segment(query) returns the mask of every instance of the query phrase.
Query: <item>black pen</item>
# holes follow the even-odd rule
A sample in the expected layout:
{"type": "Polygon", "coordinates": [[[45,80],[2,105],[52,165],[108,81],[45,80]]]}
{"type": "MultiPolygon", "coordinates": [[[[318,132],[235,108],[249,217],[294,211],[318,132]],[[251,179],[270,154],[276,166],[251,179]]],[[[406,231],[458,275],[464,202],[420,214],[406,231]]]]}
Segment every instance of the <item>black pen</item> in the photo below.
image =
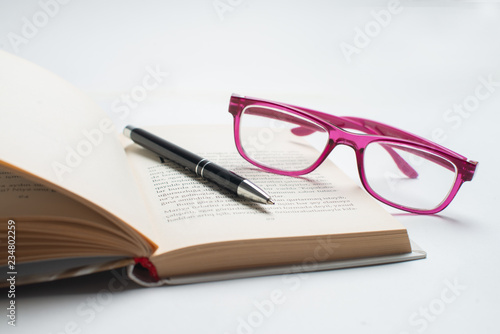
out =
{"type": "Polygon", "coordinates": [[[129,125],[123,129],[124,135],[128,137],[137,144],[163,157],[173,161],[190,170],[196,174],[217,184],[233,192],[242,197],[244,197],[259,203],[268,204],[274,204],[269,195],[253,183],[246,179],[208,160],[203,158],[140,128],[129,125]]]}

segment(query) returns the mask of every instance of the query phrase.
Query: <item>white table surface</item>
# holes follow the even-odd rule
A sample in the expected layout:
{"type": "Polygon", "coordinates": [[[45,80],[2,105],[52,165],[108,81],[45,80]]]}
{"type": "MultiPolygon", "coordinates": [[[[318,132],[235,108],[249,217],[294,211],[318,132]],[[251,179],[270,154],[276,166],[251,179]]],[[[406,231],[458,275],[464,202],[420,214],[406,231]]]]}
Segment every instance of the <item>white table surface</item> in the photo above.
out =
{"type": "MultiPolygon", "coordinates": [[[[386,1],[277,1],[251,0],[149,1],[71,1],[63,5],[53,0],[0,1],[0,48],[32,61],[59,75],[91,95],[120,127],[126,124],[231,123],[226,104],[232,92],[301,105],[341,115],[361,116],[382,121],[429,138],[441,130],[441,144],[480,162],[474,181],[464,184],[453,203],[439,215],[419,216],[388,209],[406,226],[412,239],[428,252],[428,259],[405,263],[298,275],[286,279],[276,276],[162,288],[139,288],[129,281],[114,280],[111,273],[26,287],[18,287],[16,328],[8,327],[5,315],[0,316],[0,332],[26,333],[266,333],[498,333],[500,306],[500,231],[498,186],[500,103],[500,5],[494,1],[405,1],[392,6],[386,1]],[[119,112],[123,94],[130,94],[152,70],[166,73],[142,101],[132,101],[134,106],[119,112]],[[341,50],[348,44],[358,48],[348,58],[341,50]],[[454,105],[470,104],[461,115],[453,110],[454,105]],[[367,28],[371,36],[368,41],[357,35],[367,28]],[[280,302],[269,306],[269,299],[281,293],[280,302]],[[122,291],[109,292],[110,281],[122,291]],[[383,26],[375,20],[376,13],[385,20],[383,26]],[[494,82],[486,88],[484,80],[494,82]]],[[[357,181],[354,157],[350,149],[336,148],[334,160],[357,181]]],[[[1,312],[6,313],[7,298],[5,290],[1,290],[1,312]]]]}

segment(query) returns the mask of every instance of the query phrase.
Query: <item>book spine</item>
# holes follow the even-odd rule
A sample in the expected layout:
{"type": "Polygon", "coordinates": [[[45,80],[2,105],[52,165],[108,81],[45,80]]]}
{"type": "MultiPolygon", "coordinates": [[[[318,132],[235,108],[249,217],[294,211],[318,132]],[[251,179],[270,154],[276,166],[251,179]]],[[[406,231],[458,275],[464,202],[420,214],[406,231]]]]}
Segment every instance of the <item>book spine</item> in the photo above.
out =
{"type": "Polygon", "coordinates": [[[141,269],[136,267],[140,266],[148,272],[150,280],[153,282],[157,282],[160,281],[156,268],[154,265],[148,258],[144,257],[136,257],[138,258],[134,258],[135,264],[135,269],[137,270],[141,269]]]}

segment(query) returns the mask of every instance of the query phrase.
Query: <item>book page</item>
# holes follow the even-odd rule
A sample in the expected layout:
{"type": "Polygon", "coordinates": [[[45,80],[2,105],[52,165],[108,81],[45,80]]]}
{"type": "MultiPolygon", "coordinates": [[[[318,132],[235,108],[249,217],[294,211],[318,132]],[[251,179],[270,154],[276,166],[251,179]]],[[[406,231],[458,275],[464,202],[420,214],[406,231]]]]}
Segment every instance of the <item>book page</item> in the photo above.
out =
{"type": "MultiPolygon", "coordinates": [[[[18,263],[71,257],[72,262],[77,257],[88,256],[121,255],[121,257],[148,256],[151,251],[143,247],[141,243],[137,241],[137,234],[129,234],[95,211],[79,202],[54,190],[16,174],[0,166],[0,217],[3,221],[14,220],[19,227],[17,235],[22,245],[16,252],[16,258],[18,263]]],[[[8,225],[3,223],[0,227],[0,234],[1,240],[7,240],[8,225]]],[[[8,258],[3,256],[0,260],[0,265],[6,265],[8,258]]]]}
{"type": "Polygon", "coordinates": [[[0,107],[3,127],[0,133],[0,164],[20,173],[27,178],[41,183],[90,207],[115,223],[117,227],[137,235],[137,240],[152,251],[155,246],[145,238],[140,236],[138,231],[148,238],[154,235],[152,224],[133,176],[128,166],[122,147],[117,138],[112,122],[99,107],[75,88],[63,80],[34,64],[0,50],[0,107]]]}
{"type": "Polygon", "coordinates": [[[95,222],[101,224],[108,223],[101,215],[80,203],[49,188],[39,183],[34,182],[15,174],[8,170],[0,166],[0,217],[4,218],[13,217],[19,217],[37,219],[53,217],[62,218],[79,218],[95,222]]]}
{"type": "Polygon", "coordinates": [[[240,157],[236,150],[230,125],[204,127],[192,126],[146,128],[157,135],[216,163],[250,180],[265,190],[275,201],[276,205],[262,205],[239,197],[207,180],[172,162],[163,159],[131,142],[126,148],[127,156],[137,175],[146,195],[151,212],[155,215],[160,233],[156,239],[160,247],[158,253],[193,245],[222,241],[350,233],[373,231],[404,230],[403,226],[384,210],[370,197],[332,163],[328,160],[314,172],[301,177],[291,177],[267,173],[253,166],[240,157]]]}

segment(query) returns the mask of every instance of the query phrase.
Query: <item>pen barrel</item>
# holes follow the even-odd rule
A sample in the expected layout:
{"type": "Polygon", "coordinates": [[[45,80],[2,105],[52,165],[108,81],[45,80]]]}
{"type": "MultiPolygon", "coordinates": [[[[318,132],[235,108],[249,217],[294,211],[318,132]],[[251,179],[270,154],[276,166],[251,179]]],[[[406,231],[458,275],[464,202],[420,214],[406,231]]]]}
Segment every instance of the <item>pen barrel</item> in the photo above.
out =
{"type": "Polygon", "coordinates": [[[232,192],[236,193],[239,185],[244,179],[230,171],[214,163],[207,160],[203,161],[208,161],[203,167],[203,169],[198,171],[198,175],[202,176],[202,177],[214,182],[220,186],[226,188],[232,192]]]}
{"type": "Polygon", "coordinates": [[[166,140],[139,128],[135,128],[130,134],[130,138],[136,143],[164,158],[171,160],[185,167],[193,172],[195,172],[196,167],[203,158],[172,143],[166,140]]]}
{"type": "Polygon", "coordinates": [[[214,163],[178,146],[164,139],[139,128],[134,128],[130,133],[130,137],[134,142],[155,153],[161,156],[177,163],[185,167],[196,174],[236,193],[239,185],[245,179],[214,163]]]}

